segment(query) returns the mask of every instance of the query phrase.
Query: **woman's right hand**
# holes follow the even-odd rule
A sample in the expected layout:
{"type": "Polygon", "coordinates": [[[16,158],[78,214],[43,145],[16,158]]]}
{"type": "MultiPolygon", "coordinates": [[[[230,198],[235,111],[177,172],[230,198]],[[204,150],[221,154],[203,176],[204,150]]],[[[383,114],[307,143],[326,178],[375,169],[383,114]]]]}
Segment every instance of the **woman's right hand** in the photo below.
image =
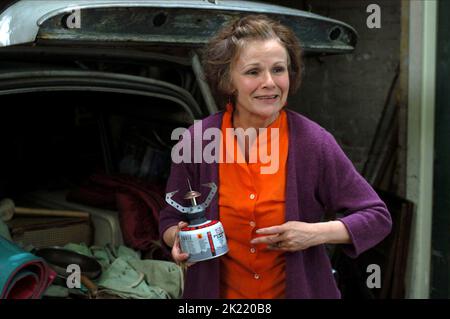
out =
{"type": "Polygon", "coordinates": [[[178,234],[182,228],[188,226],[188,223],[182,221],[178,223],[177,228],[177,229],[174,234],[174,243],[171,252],[172,257],[174,261],[178,264],[180,264],[186,262],[189,257],[189,254],[182,251],[181,248],[179,236],[178,234]]]}

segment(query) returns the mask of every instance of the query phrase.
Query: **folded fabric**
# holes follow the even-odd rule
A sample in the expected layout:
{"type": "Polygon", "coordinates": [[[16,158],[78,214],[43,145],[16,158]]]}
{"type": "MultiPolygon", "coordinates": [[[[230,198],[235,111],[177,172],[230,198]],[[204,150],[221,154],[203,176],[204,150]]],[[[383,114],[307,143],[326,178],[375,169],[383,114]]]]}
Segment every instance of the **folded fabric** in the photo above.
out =
{"type": "Polygon", "coordinates": [[[145,279],[143,274],[137,271],[125,260],[119,257],[111,265],[102,275],[98,282],[98,285],[100,289],[109,293],[117,295],[123,298],[144,299],[169,299],[170,297],[167,292],[159,287],[149,285],[144,279],[145,279]]]}
{"type": "Polygon", "coordinates": [[[183,292],[184,282],[183,273],[181,267],[172,262],[157,260],[149,260],[151,259],[143,260],[131,259],[127,262],[138,272],[145,275],[145,280],[148,285],[163,288],[170,298],[176,299],[181,297],[183,292]]]}
{"type": "Polygon", "coordinates": [[[32,254],[24,250],[2,236],[0,236],[0,299],[37,299],[41,298],[44,292],[56,277],[56,273],[47,265],[43,259],[32,254]]]}
{"type": "Polygon", "coordinates": [[[139,252],[122,245],[117,247],[107,245],[104,247],[96,246],[88,247],[84,244],[72,244],[66,244],[64,248],[96,258],[101,263],[103,270],[101,277],[96,282],[99,288],[99,292],[104,292],[124,298],[143,299],[160,299],[179,298],[182,296],[184,284],[184,274],[180,266],[172,262],[157,260],[146,259],[142,260],[139,252]]]}

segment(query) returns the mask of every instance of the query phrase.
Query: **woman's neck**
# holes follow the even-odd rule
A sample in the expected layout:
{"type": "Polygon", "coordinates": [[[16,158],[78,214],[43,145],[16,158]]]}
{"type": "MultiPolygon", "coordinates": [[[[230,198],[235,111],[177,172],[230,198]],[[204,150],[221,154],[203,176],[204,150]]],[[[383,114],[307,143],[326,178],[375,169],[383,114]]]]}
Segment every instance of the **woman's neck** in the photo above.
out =
{"type": "Polygon", "coordinates": [[[236,108],[233,111],[232,118],[233,128],[241,128],[245,130],[249,128],[254,128],[258,131],[259,128],[266,128],[272,124],[279,116],[279,112],[274,113],[271,117],[267,118],[263,118],[249,114],[243,117],[236,108]]]}

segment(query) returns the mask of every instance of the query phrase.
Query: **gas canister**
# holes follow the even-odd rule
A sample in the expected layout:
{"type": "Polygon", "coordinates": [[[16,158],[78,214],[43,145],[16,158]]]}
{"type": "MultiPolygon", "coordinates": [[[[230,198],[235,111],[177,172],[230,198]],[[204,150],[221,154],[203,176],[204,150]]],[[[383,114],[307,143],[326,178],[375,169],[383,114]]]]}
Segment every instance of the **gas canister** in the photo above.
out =
{"type": "Polygon", "coordinates": [[[183,198],[191,201],[191,207],[185,207],[174,201],[172,198],[177,191],[171,192],[166,194],[166,202],[179,211],[187,215],[188,222],[188,226],[181,229],[178,235],[180,240],[180,245],[183,252],[189,253],[189,257],[188,262],[196,262],[210,259],[218,257],[228,252],[228,248],[224,229],[221,222],[217,220],[208,220],[205,216],[205,210],[210,203],[217,191],[217,186],[213,183],[208,183],[203,185],[211,189],[204,203],[197,204],[196,198],[202,195],[198,192],[193,190],[188,180],[189,190],[183,198]]]}

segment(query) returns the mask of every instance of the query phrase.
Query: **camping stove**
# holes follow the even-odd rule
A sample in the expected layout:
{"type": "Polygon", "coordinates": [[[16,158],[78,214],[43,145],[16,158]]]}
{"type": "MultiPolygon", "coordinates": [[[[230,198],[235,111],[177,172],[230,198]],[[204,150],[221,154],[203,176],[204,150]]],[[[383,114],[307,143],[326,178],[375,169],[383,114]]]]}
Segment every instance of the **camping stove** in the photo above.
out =
{"type": "Polygon", "coordinates": [[[208,183],[203,185],[211,189],[206,199],[203,204],[197,204],[196,198],[202,194],[192,189],[188,179],[189,190],[185,195],[183,199],[190,200],[192,206],[185,207],[175,202],[172,198],[177,191],[166,194],[166,202],[179,211],[186,214],[189,225],[181,229],[179,233],[180,244],[183,252],[189,253],[188,262],[196,262],[210,259],[218,257],[228,252],[228,248],[225,233],[221,222],[217,220],[207,220],[205,216],[205,210],[210,203],[217,191],[217,186],[213,183],[208,183]]]}

